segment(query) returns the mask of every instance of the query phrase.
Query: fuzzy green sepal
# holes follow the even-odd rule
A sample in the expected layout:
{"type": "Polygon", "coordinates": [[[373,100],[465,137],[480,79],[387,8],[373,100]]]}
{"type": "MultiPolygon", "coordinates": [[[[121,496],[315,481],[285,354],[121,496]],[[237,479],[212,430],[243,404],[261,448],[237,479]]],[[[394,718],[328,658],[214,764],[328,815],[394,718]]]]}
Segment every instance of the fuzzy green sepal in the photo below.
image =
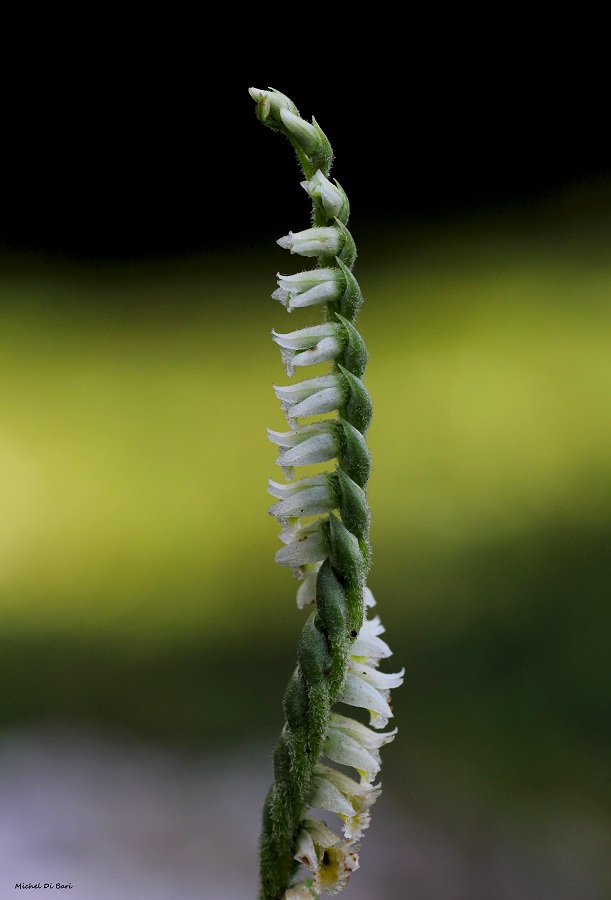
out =
{"type": "Polygon", "coordinates": [[[315,612],[313,612],[308,619],[300,635],[298,649],[298,659],[300,668],[308,684],[318,683],[331,669],[331,661],[325,637],[317,626],[315,612]]]}
{"type": "Polygon", "coordinates": [[[358,430],[361,434],[365,434],[370,424],[373,412],[373,405],[369,394],[361,381],[341,365],[337,367],[347,381],[347,397],[343,411],[343,417],[358,430]]]}
{"type": "Polygon", "coordinates": [[[349,531],[359,539],[359,544],[368,541],[370,518],[370,514],[365,491],[354,482],[342,469],[338,468],[330,477],[336,494],[339,498],[339,509],[343,522],[349,531]]]}
{"type": "Polygon", "coordinates": [[[336,318],[342,323],[343,329],[347,339],[343,352],[342,363],[345,369],[349,371],[357,378],[361,379],[368,361],[368,353],[363,339],[353,324],[340,313],[336,313],[336,318]]]}
{"type": "Polygon", "coordinates": [[[325,627],[328,642],[331,652],[331,664],[330,694],[333,698],[339,690],[344,674],[349,645],[347,605],[344,591],[328,559],[325,559],[318,573],[316,585],[316,604],[319,615],[325,627]]]}
{"type": "Polygon", "coordinates": [[[363,299],[361,291],[357,281],[351,270],[345,262],[339,256],[334,259],[346,280],[344,290],[339,301],[340,307],[339,312],[348,320],[354,320],[363,303],[363,299]]]}
{"type": "Polygon", "coordinates": [[[362,594],[363,584],[366,568],[357,538],[349,531],[341,520],[335,515],[331,513],[321,527],[325,534],[329,548],[329,558],[332,566],[339,575],[346,590],[351,592],[358,591],[362,594]]]}
{"type": "Polygon", "coordinates": [[[364,488],[369,478],[371,463],[371,456],[364,437],[356,428],[344,419],[338,419],[335,430],[338,437],[339,446],[338,461],[341,467],[360,487],[364,488]]]}

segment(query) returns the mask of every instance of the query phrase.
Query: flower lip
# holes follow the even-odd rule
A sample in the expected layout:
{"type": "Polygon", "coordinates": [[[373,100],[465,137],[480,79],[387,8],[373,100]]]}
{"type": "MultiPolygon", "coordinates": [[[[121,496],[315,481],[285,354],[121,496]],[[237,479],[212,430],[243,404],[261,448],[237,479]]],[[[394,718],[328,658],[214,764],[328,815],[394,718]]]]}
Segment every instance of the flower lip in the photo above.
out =
{"type": "Polygon", "coordinates": [[[323,892],[335,894],[344,888],[351,873],[359,867],[358,856],[353,842],[344,842],[321,821],[307,818],[303,820],[297,839],[295,859],[309,868],[314,874],[314,890],[318,893],[323,892]]]}

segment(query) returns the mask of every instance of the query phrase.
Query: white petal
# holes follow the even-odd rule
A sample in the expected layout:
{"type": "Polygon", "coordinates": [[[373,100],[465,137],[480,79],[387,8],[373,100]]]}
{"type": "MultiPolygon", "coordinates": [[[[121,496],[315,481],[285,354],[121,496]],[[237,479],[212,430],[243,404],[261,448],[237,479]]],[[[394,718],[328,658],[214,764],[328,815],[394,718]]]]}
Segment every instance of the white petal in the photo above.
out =
{"type": "Polygon", "coordinates": [[[318,226],[295,233],[291,232],[277,240],[278,245],[284,249],[288,249],[293,254],[297,254],[308,257],[315,257],[323,255],[337,255],[344,237],[338,228],[331,226],[318,226]]]}
{"type": "Polygon", "coordinates": [[[278,283],[281,288],[292,293],[297,293],[304,292],[320,284],[330,282],[335,284],[338,280],[338,271],[333,268],[316,268],[289,275],[283,275],[277,272],[278,283]]]}
{"type": "Polygon", "coordinates": [[[283,448],[287,448],[295,446],[312,435],[318,434],[329,433],[333,427],[329,422],[322,421],[301,426],[290,431],[286,432],[279,432],[268,429],[268,436],[270,441],[283,448]]]}
{"type": "Polygon", "coordinates": [[[317,809],[323,809],[341,815],[351,817],[355,815],[356,811],[340,790],[325,777],[314,775],[312,778],[312,789],[308,804],[317,809]]]}
{"type": "Polygon", "coordinates": [[[364,602],[366,607],[372,607],[376,605],[376,602],[372,593],[370,589],[366,586],[364,589],[364,602]]]}
{"type": "Polygon", "coordinates": [[[329,728],[323,746],[323,752],[330,759],[340,764],[350,766],[361,772],[366,773],[370,776],[375,776],[380,769],[379,755],[376,750],[372,752],[366,749],[357,741],[348,734],[329,728]]]}
{"type": "Polygon", "coordinates": [[[320,391],[285,410],[285,414],[291,418],[303,418],[315,415],[323,414],[337,410],[341,405],[343,401],[343,396],[342,392],[338,387],[334,387],[320,391]]]}
{"type": "Polygon", "coordinates": [[[268,483],[268,492],[279,499],[284,499],[305,491],[310,488],[317,487],[327,487],[328,483],[328,476],[325,472],[315,476],[299,479],[289,484],[284,484],[278,483],[269,478],[268,483]]]}
{"type": "Polygon", "coordinates": [[[273,339],[279,346],[297,351],[311,348],[324,338],[335,336],[339,327],[331,323],[324,323],[324,324],[299,330],[285,334],[278,333],[272,329],[272,335],[273,339]]]}
{"type": "Polygon", "coordinates": [[[356,781],[348,775],[329,766],[317,763],[314,768],[314,774],[325,778],[337,787],[349,800],[356,810],[362,810],[373,804],[381,792],[380,786],[356,781]]]}
{"type": "Polygon", "coordinates": [[[271,296],[279,300],[286,306],[289,312],[296,308],[303,308],[328,302],[338,298],[340,290],[336,284],[332,282],[326,282],[311,288],[307,291],[293,294],[289,290],[287,300],[282,300],[280,296],[276,297],[276,292],[271,296]]]}
{"type": "Polygon", "coordinates": [[[318,857],[312,836],[307,829],[301,829],[298,835],[296,846],[295,859],[313,871],[318,870],[318,857]]]}
{"type": "MultiPolygon", "coordinates": [[[[366,621],[363,624],[359,634],[353,643],[350,649],[350,657],[365,657],[371,660],[377,660],[390,657],[392,652],[386,643],[377,636],[380,632],[376,630],[376,620],[366,621]]],[[[384,630],[380,625],[382,631],[384,630]]]]}
{"type": "Polygon", "coordinates": [[[285,546],[280,548],[275,555],[275,559],[278,564],[295,568],[311,563],[324,560],[328,554],[327,548],[319,531],[300,536],[285,546]]]}
{"type": "Polygon", "coordinates": [[[316,588],[318,572],[320,568],[320,562],[304,567],[304,579],[297,592],[297,605],[300,610],[306,606],[315,603],[316,599],[316,588]]]}
{"type": "Polygon", "coordinates": [[[343,345],[335,336],[324,338],[315,346],[294,354],[292,358],[292,365],[303,367],[331,361],[335,359],[343,352],[343,345]]]}
{"type": "Polygon", "coordinates": [[[393,688],[399,687],[403,683],[404,669],[397,673],[383,673],[374,668],[362,663],[354,661],[350,661],[348,665],[348,670],[370,684],[379,691],[386,692],[393,688]]]}
{"type": "Polygon", "coordinates": [[[282,386],[274,386],[274,390],[286,415],[290,419],[325,413],[338,409],[343,401],[342,383],[337,373],[309,379],[292,385],[282,386]]]}
{"type": "Polygon", "coordinates": [[[389,732],[381,732],[375,731],[358,721],[336,713],[332,713],[330,717],[329,727],[344,732],[360,743],[365,748],[371,750],[375,750],[380,748],[393,740],[397,732],[396,728],[389,732]]]}
{"type": "Polygon", "coordinates": [[[392,715],[392,711],[386,698],[383,694],[369,683],[354,673],[349,671],[346,677],[345,682],[338,696],[338,700],[349,705],[361,707],[369,711],[372,724],[382,727],[387,724],[388,720],[392,715]]]}
{"type": "Polygon", "coordinates": [[[292,517],[305,517],[330,512],[337,507],[337,502],[331,494],[328,484],[320,486],[313,486],[280,500],[269,508],[268,512],[278,518],[281,523],[292,517]]]}
{"type": "Polygon", "coordinates": [[[335,436],[329,433],[311,436],[294,447],[281,451],[276,462],[282,467],[290,467],[308,465],[327,461],[336,457],[338,453],[338,448],[335,436]]]}

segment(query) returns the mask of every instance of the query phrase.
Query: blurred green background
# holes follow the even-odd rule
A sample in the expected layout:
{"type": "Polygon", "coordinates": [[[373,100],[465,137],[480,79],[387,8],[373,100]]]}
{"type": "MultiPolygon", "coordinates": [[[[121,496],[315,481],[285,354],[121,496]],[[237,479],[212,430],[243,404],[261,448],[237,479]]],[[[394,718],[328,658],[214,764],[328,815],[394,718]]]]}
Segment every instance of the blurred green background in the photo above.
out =
{"type": "MultiPolygon", "coordinates": [[[[360,251],[355,271],[366,299],[358,322],[371,356],[365,379],[376,408],[369,436],[374,464],[370,484],[373,560],[370,581],[394,654],[393,669],[406,666],[405,685],[392,693],[399,738],[384,751],[384,777],[395,797],[429,821],[461,823],[470,808],[546,833],[561,821],[596,822],[599,835],[610,830],[609,697],[611,418],[611,224],[606,183],[561,193],[528,210],[459,218],[441,224],[353,231],[360,251]]],[[[286,381],[270,330],[287,331],[314,322],[317,312],[287,315],[272,299],[275,272],[299,269],[274,245],[125,263],[72,261],[32,253],[4,252],[0,270],[0,680],[0,728],[58,722],[105,729],[213,752],[242,741],[273,744],[282,723],[281,700],[306,612],[296,610],[294,580],[273,561],[279,526],[268,514],[267,478],[278,476],[265,428],[284,425],[271,385],[286,381]]]]}

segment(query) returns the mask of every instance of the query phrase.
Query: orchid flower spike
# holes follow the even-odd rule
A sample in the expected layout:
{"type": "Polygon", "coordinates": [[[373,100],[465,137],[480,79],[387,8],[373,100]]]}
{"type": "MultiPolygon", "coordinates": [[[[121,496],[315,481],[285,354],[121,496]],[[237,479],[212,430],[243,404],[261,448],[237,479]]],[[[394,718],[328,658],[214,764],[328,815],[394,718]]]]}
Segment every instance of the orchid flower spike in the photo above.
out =
{"type": "Polygon", "coordinates": [[[290,569],[299,582],[297,608],[311,610],[298,643],[297,664],[284,695],[285,724],[274,754],[274,781],[265,801],[260,849],[260,900],[306,900],[340,892],[359,865],[359,843],[371,820],[371,808],[380,795],[381,748],[395,738],[397,728],[384,731],[393,715],[389,692],[402,684],[404,672],[386,673],[378,667],[391,655],[379,616],[368,616],[376,601],[366,583],[370,563],[369,510],[366,491],[371,462],[365,436],[372,416],[372,402],[362,380],[368,353],[354,322],[363,300],[353,271],[357,251],[347,226],[350,209],[348,198],[338,182],[329,178],[333,154],[328,140],[314,119],[306,122],[290,99],[275,89],[250,88],[260,122],[288,137],[295,150],[305,178],[302,185],[313,203],[311,227],[282,236],[277,243],[292,254],[316,261],[312,268],[290,275],[278,275],[278,286],[272,295],[290,312],[307,307],[323,306],[322,323],[289,332],[271,332],[289,377],[299,368],[327,364],[328,372],[273,388],[287,419],[288,431],[268,431],[269,440],[278,448],[277,461],[287,481],[269,481],[268,490],[275,500],[269,511],[281,525],[276,562],[290,569]],[[316,463],[329,466],[318,474],[295,478],[295,469],[316,463]],[[332,831],[318,814],[330,813],[338,817],[342,834],[332,831]],[[367,724],[335,709],[339,702],[367,717],[367,724]]]}

